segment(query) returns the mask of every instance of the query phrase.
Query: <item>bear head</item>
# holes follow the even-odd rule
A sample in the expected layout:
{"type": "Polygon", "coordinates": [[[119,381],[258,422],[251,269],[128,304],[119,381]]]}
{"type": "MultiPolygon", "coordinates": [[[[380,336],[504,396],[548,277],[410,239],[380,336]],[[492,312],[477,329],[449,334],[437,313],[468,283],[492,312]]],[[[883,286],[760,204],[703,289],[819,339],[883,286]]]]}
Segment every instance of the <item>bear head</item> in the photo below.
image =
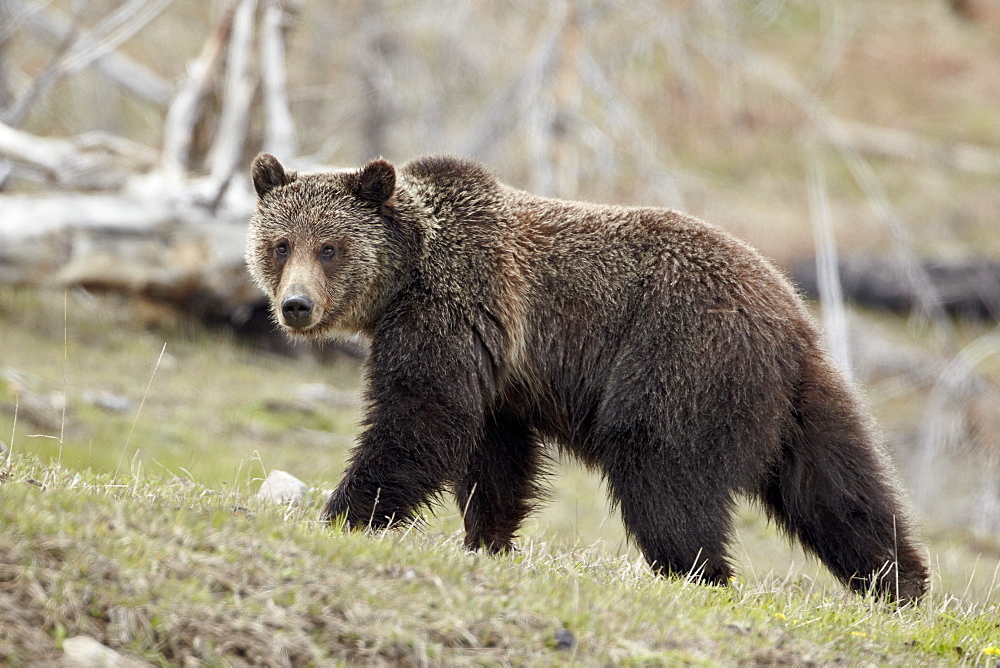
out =
{"type": "Polygon", "coordinates": [[[252,179],[259,200],[249,228],[246,261],[254,281],[270,298],[275,321],[294,337],[319,338],[341,332],[352,333],[371,330],[377,306],[391,280],[397,224],[393,217],[396,174],[393,165],[383,160],[372,161],[360,169],[304,175],[285,169],[274,156],[260,153],[252,163],[252,179]]]}

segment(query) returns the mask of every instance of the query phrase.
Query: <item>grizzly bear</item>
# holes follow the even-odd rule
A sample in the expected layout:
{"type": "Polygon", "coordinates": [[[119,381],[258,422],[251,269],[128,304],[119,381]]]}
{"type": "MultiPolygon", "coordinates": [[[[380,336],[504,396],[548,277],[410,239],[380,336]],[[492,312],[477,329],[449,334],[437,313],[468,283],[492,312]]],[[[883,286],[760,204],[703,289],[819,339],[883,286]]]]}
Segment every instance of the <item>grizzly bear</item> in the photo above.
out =
{"type": "Polygon", "coordinates": [[[420,509],[451,490],[464,516],[467,547],[495,552],[509,551],[518,528],[543,494],[548,445],[560,448],[600,472],[631,536],[655,571],[725,584],[733,573],[725,552],[737,495],[755,498],[782,530],[796,537],[850,588],[909,603],[925,592],[927,570],[892,472],[855,390],[824,350],[817,326],[789,281],[754,249],[724,231],[690,216],[661,208],[610,206],[534,196],[503,184],[482,165],[449,156],[422,157],[398,167],[378,159],[359,169],[310,174],[287,171],[272,155],[262,154],[253,161],[252,178],[259,200],[248,234],[247,263],[255,280],[271,299],[275,318],[291,335],[313,339],[360,332],[370,338],[364,427],[342,480],[321,515],[349,526],[380,528],[412,520],[420,509]]]}

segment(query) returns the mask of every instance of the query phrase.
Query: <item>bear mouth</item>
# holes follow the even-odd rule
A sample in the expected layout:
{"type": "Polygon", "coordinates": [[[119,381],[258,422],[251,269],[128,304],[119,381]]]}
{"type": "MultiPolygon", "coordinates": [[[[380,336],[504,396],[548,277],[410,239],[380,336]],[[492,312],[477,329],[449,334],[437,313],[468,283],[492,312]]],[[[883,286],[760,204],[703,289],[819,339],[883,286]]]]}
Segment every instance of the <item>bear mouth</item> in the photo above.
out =
{"type": "Polygon", "coordinates": [[[322,323],[321,319],[316,317],[304,318],[286,318],[282,313],[278,318],[279,323],[283,329],[292,334],[306,335],[312,333],[321,328],[322,323]]]}
{"type": "Polygon", "coordinates": [[[283,328],[293,333],[301,334],[305,334],[316,328],[319,323],[317,322],[305,323],[307,324],[297,323],[293,324],[282,320],[281,324],[283,328]]]}

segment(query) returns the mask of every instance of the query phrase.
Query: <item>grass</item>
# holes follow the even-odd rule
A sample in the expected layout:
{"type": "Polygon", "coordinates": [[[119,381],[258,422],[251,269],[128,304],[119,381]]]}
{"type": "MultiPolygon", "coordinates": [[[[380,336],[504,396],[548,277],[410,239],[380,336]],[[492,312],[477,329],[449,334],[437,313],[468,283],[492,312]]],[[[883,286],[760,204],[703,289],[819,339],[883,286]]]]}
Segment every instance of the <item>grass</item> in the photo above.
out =
{"type": "Polygon", "coordinates": [[[337,481],[356,428],[360,368],[350,360],[330,366],[254,353],[230,338],[182,323],[152,329],[137,318],[143,306],[120,298],[0,288],[0,323],[8,363],[0,389],[0,437],[12,450],[0,484],[0,663],[22,664],[57,660],[64,638],[86,633],[120,651],[158,664],[178,664],[190,657],[207,662],[264,664],[354,662],[443,663],[635,663],[866,662],[896,664],[959,662],[988,665],[1000,643],[1000,544],[986,537],[931,526],[926,533],[934,572],[930,597],[918,608],[898,610],[850,594],[800,551],[783,542],[752,507],[742,509],[731,551],[741,574],[727,589],[653,578],[608,508],[600,481],[572,462],[560,462],[552,482],[554,501],[525,524],[518,554],[495,560],[461,549],[461,520],[454,505],[443,506],[423,529],[371,536],[333,532],[314,521],[325,493],[337,481]],[[253,497],[260,480],[271,468],[287,469],[312,487],[304,506],[290,509],[263,507],[253,497]],[[25,396],[47,397],[62,394],[66,420],[55,401],[47,427],[34,423],[23,409],[25,396]],[[129,400],[128,411],[113,412],[85,400],[101,390],[129,400]],[[573,634],[575,648],[557,649],[562,628],[573,634]],[[323,381],[331,387],[326,393],[305,391],[323,381]]]}
{"type": "Polygon", "coordinates": [[[519,554],[496,559],[463,551],[459,534],[425,530],[372,535],[335,533],[313,521],[321,496],[312,493],[304,507],[286,509],[260,506],[246,482],[217,490],[180,478],[104,474],[68,469],[28,455],[14,455],[0,487],[0,616],[0,661],[14,664],[54,660],[63,639],[85,633],[124,653],[163,665],[195,658],[213,664],[226,662],[274,665],[337,661],[426,663],[677,663],[868,662],[899,665],[936,662],[990,663],[998,644],[997,603],[975,604],[937,591],[919,608],[898,609],[799,577],[741,577],[725,588],[655,578],[632,556],[612,556],[595,546],[566,551],[537,538],[526,539],[519,554]],[[557,650],[557,632],[570,631],[576,647],[557,650]]]}
{"type": "MultiPolygon", "coordinates": [[[[0,379],[0,391],[6,381],[5,418],[12,419],[16,393],[23,390],[39,396],[64,394],[68,405],[64,425],[57,411],[50,418],[59,423],[48,428],[23,418],[12,436],[13,445],[47,458],[61,456],[63,464],[115,471],[120,461],[162,471],[184,471],[200,482],[213,485],[232,477],[231,463],[251,459],[255,451],[268,450],[274,467],[300,468],[303,464],[299,444],[311,450],[324,443],[337,453],[347,444],[358,416],[356,407],[337,407],[321,412],[319,403],[293,400],[307,373],[353,393],[360,382],[357,364],[348,361],[320,372],[318,366],[285,358],[258,355],[224,336],[183,326],[153,332],[137,321],[141,306],[115,297],[96,299],[84,293],[70,294],[66,335],[63,327],[62,294],[4,289],[0,298],[0,320],[14,325],[5,327],[3,346],[17,353],[4,359],[15,361],[18,381],[0,379]],[[86,400],[104,391],[127,401],[128,409],[121,412],[109,411],[86,400]],[[31,327],[16,325],[22,313],[35,313],[31,327]],[[65,430],[62,444],[55,437],[65,430]],[[46,304],[58,301],[57,310],[46,304]]],[[[341,469],[342,459],[334,458],[308,466],[315,475],[333,478],[341,469]]]]}

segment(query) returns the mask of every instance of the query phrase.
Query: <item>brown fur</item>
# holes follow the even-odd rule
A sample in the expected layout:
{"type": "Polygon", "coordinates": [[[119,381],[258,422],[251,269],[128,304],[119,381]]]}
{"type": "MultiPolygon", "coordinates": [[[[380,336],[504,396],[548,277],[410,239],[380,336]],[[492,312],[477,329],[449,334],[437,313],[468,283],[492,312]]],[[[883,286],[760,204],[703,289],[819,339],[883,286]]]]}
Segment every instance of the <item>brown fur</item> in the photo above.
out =
{"type": "Polygon", "coordinates": [[[346,517],[347,525],[383,527],[410,519],[423,506],[450,489],[464,512],[468,546],[496,552],[509,549],[518,527],[540,497],[545,444],[555,444],[602,473],[629,532],[654,568],[664,573],[699,573],[707,582],[726,583],[732,571],[725,554],[735,494],[757,498],[782,528],[798,539],[850,587],[908,601],[924,594],[927,570],[887,463],[855,391],[823,351],[817,328],[788,281],[753,249],[718,228],[677,212],[661,209],[606,206],[541,198],[507,187],[478,165],[448,157],[420,158],[399,168],[376,160],[360,170],[308,175],[288,174],[272,156],[260,155],[252,169],[260,200],[249,235],[248,264],[258,284],[272,297],[276,319],[295,335],[313,338],[360,331],[371,337],[365,427],[343,480],[324,509],[324,518],[346,517]]]}

